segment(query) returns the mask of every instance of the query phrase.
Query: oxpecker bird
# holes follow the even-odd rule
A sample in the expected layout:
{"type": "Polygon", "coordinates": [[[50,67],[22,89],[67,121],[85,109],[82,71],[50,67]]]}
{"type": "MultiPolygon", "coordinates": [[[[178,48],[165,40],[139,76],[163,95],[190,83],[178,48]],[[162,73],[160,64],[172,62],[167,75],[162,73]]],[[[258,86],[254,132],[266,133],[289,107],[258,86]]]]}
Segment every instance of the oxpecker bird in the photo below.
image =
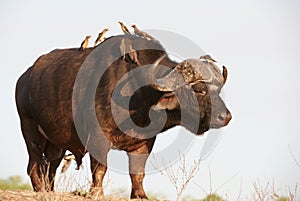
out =
{"type": "Polygon", "coordinates": [[[131,34],[126,26],[120,21],[118,22],[121,26],[121,28],[124,33],[128,35],[132,35],[131,34]]]}
{"type": "Polygon", "coordinates": [[[212,63],[216,63],[217,61],[213,59],[210,55],[202,55],[202,57],[201,55],[199,59],[201,60],[205,60],[207,62],[212,63]]]}
{"type": "Polygon", "coordinates": [[[71,161],[74,160],[75,160],[75,156],[72,154],[67,154],[69,155],[65,155],[63,161],[63,165],[61,170],[61,174],[62,173],[66,172],[70,165],[71,165],[71,161]]]}
{"type": "Polygon", "coordinates": [[[89,38],[91,38],[91,35],[87,35],[89,36],[86,36],[85,40],[82,42],[80,48],[77,50],[83,50],[87,48],[89,42],[89,38]]]}
{"type": "Polygon", "coordinates": [[[128,54],[130,58],[132,61],[140,66],[140,61],[139,63],[138,56],[136,50],[135,51],[130,43],[129,48],[129,53],[128,54]]]}
{"type": "Polygon", "coordinates": [[[120,46],[120,50],[122,57],[123,55],[122,60],[126,59],[126,54],[128,55],[130,60],[135,63],[139,65],[140,67],[140,61],[139,63],[138,56],[136,50],[133,49],[132,44],[128,42],[126,44],[126,40],[124,37],[121,41],[120,46]]]}
{"type": "Polygon", "coordinates": [[[134,29],[134,33],[139,36],[143,37],[148,40],[155,40],[152,36],[147,33],[143,31],[139,30],[135,24],[134,23],[131,27],[135,28],[134,29]]]}
{"type": "Polygon", "coordinates": [[[108,30],[110,29],[107,28],[103,29],[104,30],[100,33],[99,33],[97,38],[94,44],[94,48],[98,43],[100,43],[105,40],[105,35],[107,31],[110,31],[108,30]]]}
{"type": "Polygon", "coordinates": [[[120,43],[120,50],[122,57],[123,55],[122,60],[124,60],[126,56],[126,49],[125,38],[123,38],[120,43]]]}

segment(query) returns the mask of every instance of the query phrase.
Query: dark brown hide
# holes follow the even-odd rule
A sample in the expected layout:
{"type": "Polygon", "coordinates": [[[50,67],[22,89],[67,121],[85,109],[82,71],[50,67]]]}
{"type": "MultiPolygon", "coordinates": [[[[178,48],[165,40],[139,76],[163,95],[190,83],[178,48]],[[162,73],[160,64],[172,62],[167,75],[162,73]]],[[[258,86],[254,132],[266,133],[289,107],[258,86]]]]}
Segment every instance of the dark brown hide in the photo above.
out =
{"type": "MultiPolygon", "coordinates": [[[[140,88],[136,91],[129,91],[132,87],[138,85],[140,80],[148,79],[155,61],[166,53],[162,46],[156,41],[150,41],[130,35],[112,37],[107,39],[94,49],[88,48],[81,52],[76,49],[58,49],[42,56],[19,78],[16,88],[16,103],[21,122],[21,127],[29,155],[28,172],[35,191],[48,190],[53,190],[55,172],[64,155],[65,151],[69,150],[74,154],[76,162],[80,166],[82,158],[88,150],[91,154],[91,169],[93,177],[93,191],[99,190],[103,194],[102,181],[106,171],[107,153],[113,147],[123,150],[128,153],[130,174],[132,182],[131,198],[147,198],[143,188],[144,169],[147,158],[151,151],[158,133],[178,125],[182,125],[196,134],[202,134],[212,126],[218,128],[227,125],[231,118],[230,113],[219,96],[223,84],[218,82],[205,83],[200,74],[196,73],[201,81],[189,82],[173,91],[167,92],[161,91],[153,85],[147,85],[140,88]],[[137,74],[126,83],[118,83],[125,74],[138,67],[137,62],[125,58],[119,47],[123,38],[131,44],[130,49],[135,51],[140,65],[149,65],[147,73],[137,74]],[[162,110],[166,110],[167,118],[165,125],[159,130],[141,129],[160,122],[162,110]],[[120,100],[112,100],[113,90],[119,87],[120,100]],[[44,186],[45,174],[48,167],[50,175],[45,178],[51,182],[49,187],[44,186]],[[148,115],[150,109],[156,116],[156,120],[151,122],[148,115]],[[130,100],[128,112],[122,103],[123,99],[130,100]],[[196,99],[190,100],[187,88],[191,89],[196,99]],[[128,92],[134,94],[129,98],[123,92],[127,86],[128,92]],[[113,116],[112,109],[116,109],[118,113],[116,120],[113,116]],[[134,122],[141,130],[132,127],[130,121],[134,122]],[[200,121],[195,126],[194,121],[200,117],[200,121]],[[178,96],[187,98],[178,101],[178,96]],[[124,113],[129,113],[131,117],[128,118],[124,113]],[[98,124],[103,132],[97,130],[98,124]],[[124,133],[122,129],[126,130],[130,135],[124,133]],[[99,78],[102,70],[104,74],[99,78]]],[[[158,80],[174,70],[182,75],[189,66],[185,64],[172,61],[166,55],[159,64],[168,67],[169,70],[157,69],[155,76],[158,80]]],[[[196,72],[198,68],[192,68],[203,63],[190,62],[190,72],[196,72]]],[[[215,80],[222,80],[222,74],[216,71],[214,76],[215,80]]]]}

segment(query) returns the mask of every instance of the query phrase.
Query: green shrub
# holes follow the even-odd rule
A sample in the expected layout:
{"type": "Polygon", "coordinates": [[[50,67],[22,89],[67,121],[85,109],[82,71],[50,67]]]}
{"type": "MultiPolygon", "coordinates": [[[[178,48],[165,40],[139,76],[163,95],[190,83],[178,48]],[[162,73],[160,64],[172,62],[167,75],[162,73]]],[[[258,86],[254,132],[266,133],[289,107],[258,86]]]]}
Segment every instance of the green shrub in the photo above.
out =
{"type": "MultiPolygon", "coordinates": [[[[209,195],[205,198],[200,200],[201,201],[225,201],[225,200],[221,198],[221,197],[216,194],[211,194],[209,195]]],[[[193,198],[192,196],[188,195],[189,196],[185,196],[183,199],[183,201],[199,201],[199,199],[193,198]]]]}
{"type": "Polygon", "coordinates": [[[289,201],[291,200],[287,197],[281,197],[276,201],[289,201]]]}
{"type": "Polygon", "coordinates": [[[219,196],[215,194],[211,194],[209,195],[205,198],[200,201],[226,201],[224,200],[219,196]]]}
{"type": "Polygon", "coordinates": [[[6,179],[0,179],[0,189],[3,190],[32,190],[32,188],[30,184],[24,182],[21,176],[11,176],[6,179]]]}

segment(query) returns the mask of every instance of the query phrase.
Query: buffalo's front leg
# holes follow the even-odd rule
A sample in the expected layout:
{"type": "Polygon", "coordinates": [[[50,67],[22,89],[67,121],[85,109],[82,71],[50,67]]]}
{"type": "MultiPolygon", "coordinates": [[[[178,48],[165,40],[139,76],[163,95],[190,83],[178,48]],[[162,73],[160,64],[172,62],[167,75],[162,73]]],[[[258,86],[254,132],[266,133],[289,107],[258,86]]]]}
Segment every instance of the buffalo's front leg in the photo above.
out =
{"type": "Polygon", "coordinates": [[[102,184],[107,168],[107,155],[110,149],[111,144],[110,143],[102,133],[98,134],[92,135],[90,139],[88,137],[88,149],[90,157],[90,165],[92,176],[92,183],[90,191],[93,195],[100,196],[104,196],[102,184]]]}
{"type": "Polygon", "coordinates": [[[131,152],[127,153],[129,158],[129,167],[131,182],[132,182],[131,199],[138,198],[143,199],[147,199],[147,197],[144,191],[143,185],[143,181],[145,174],[145,165],[149,155],[152,149],[155,139],[156,138],[153,138],[148,140],[148,142],[137,149],[131,152]]]}

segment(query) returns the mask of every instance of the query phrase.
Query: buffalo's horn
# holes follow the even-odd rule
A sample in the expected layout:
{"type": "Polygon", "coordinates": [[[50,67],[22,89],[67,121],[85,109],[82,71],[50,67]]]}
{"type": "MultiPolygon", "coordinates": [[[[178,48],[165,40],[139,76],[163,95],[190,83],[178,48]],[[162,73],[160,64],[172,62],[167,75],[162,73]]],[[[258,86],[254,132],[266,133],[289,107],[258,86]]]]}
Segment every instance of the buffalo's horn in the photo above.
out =
{"type": "Polygon", "coordinates": [[[154,85],[156,83],[156,79],[155,76],[157,73],[159,69],[158,66],[159,64],[162,60],[163,59],[166,57],[166,54],[164,54],[158,58],[154,63],[152,67],[152,70],[150,72],[150,79],[154,85]]]}
{"type": "Polygon", "coordinates": [[[200,71],[202,79],[201,77],[200,81],[207,83],[211,83],[213,80],[213,73],[211,69],[212,68],[201,68],[201,71],[200,71]]]}
{"type": "Polygon", "coordinates": [[[227,69],[224,65],[223,68],[223,73],[222,71],[223,79],[223,83],[221,84],[225,85],[227,79],[228,73],[227,69]]]}
{"type": "Polygon", "coordinates": [[[211,64],[201,63],[200,65],[196,65],[196,64],[194,65],[198,67],[194,69],[198,72],[198,74],[195,78],[195,80],[191,81],[190,84],[192,85],[196,84],[200,82],[210,83],[212,82],[214,77],[213,76],[214,72],[213,74],[211,67],[209,65],[211,64]]]}
{"type": "Polygon", "coordinates": [[[157,67],[162,60],[166,57],[166,53],[164,54],[156,60],[154,64],[152,65],[154,65],[154,69],[157,68],[157,67]]]}
{"type": "Polygon", "coordinates": [[[175,91],[179,88],[187,84],[185,81],[184,77],[180,73],[176,72],[176,66],[175,69],[171,70],[167,75],[159,79],[156,79],[156,83],[158,87],[159,86],[158,90],[165,92],[168,92],[175,91]]]}
{"type": "Polygon", "coordinates": [[[166,87],[169,85],[164,81],[163,81],[166,76],[160,79],[156,79],[156,77],[155,77],[159,69],[159,64],[166,56],[166,54],[163,54],[162,56],[157,59],[154,63],[152,67],[152,70],[150,74],[150,79],[152,84],[155,89],[160,91],[167,92],[174,91],[174,89],[172,88],[166,87]]]}
{"type": "MultiPolygon", "coordinates": [[[[164,92],[170,92],[175,91],[179,88],[187,84],[184,79],[183,75],[177,72],[176,71],[177,66],[171,70],[170,71],[168,74],[161,78],[157,79],[156,80],[155,75],[157,74],[158,68],[158,66],[159,62],[167,55],[164,55],[158,59],[154,64],[152,74],[151,73],[152,79],[153,87],[157,90],[164,92]]],[[[189,63],[185,62],[184,65],[186,65],[189,63]]]]}

